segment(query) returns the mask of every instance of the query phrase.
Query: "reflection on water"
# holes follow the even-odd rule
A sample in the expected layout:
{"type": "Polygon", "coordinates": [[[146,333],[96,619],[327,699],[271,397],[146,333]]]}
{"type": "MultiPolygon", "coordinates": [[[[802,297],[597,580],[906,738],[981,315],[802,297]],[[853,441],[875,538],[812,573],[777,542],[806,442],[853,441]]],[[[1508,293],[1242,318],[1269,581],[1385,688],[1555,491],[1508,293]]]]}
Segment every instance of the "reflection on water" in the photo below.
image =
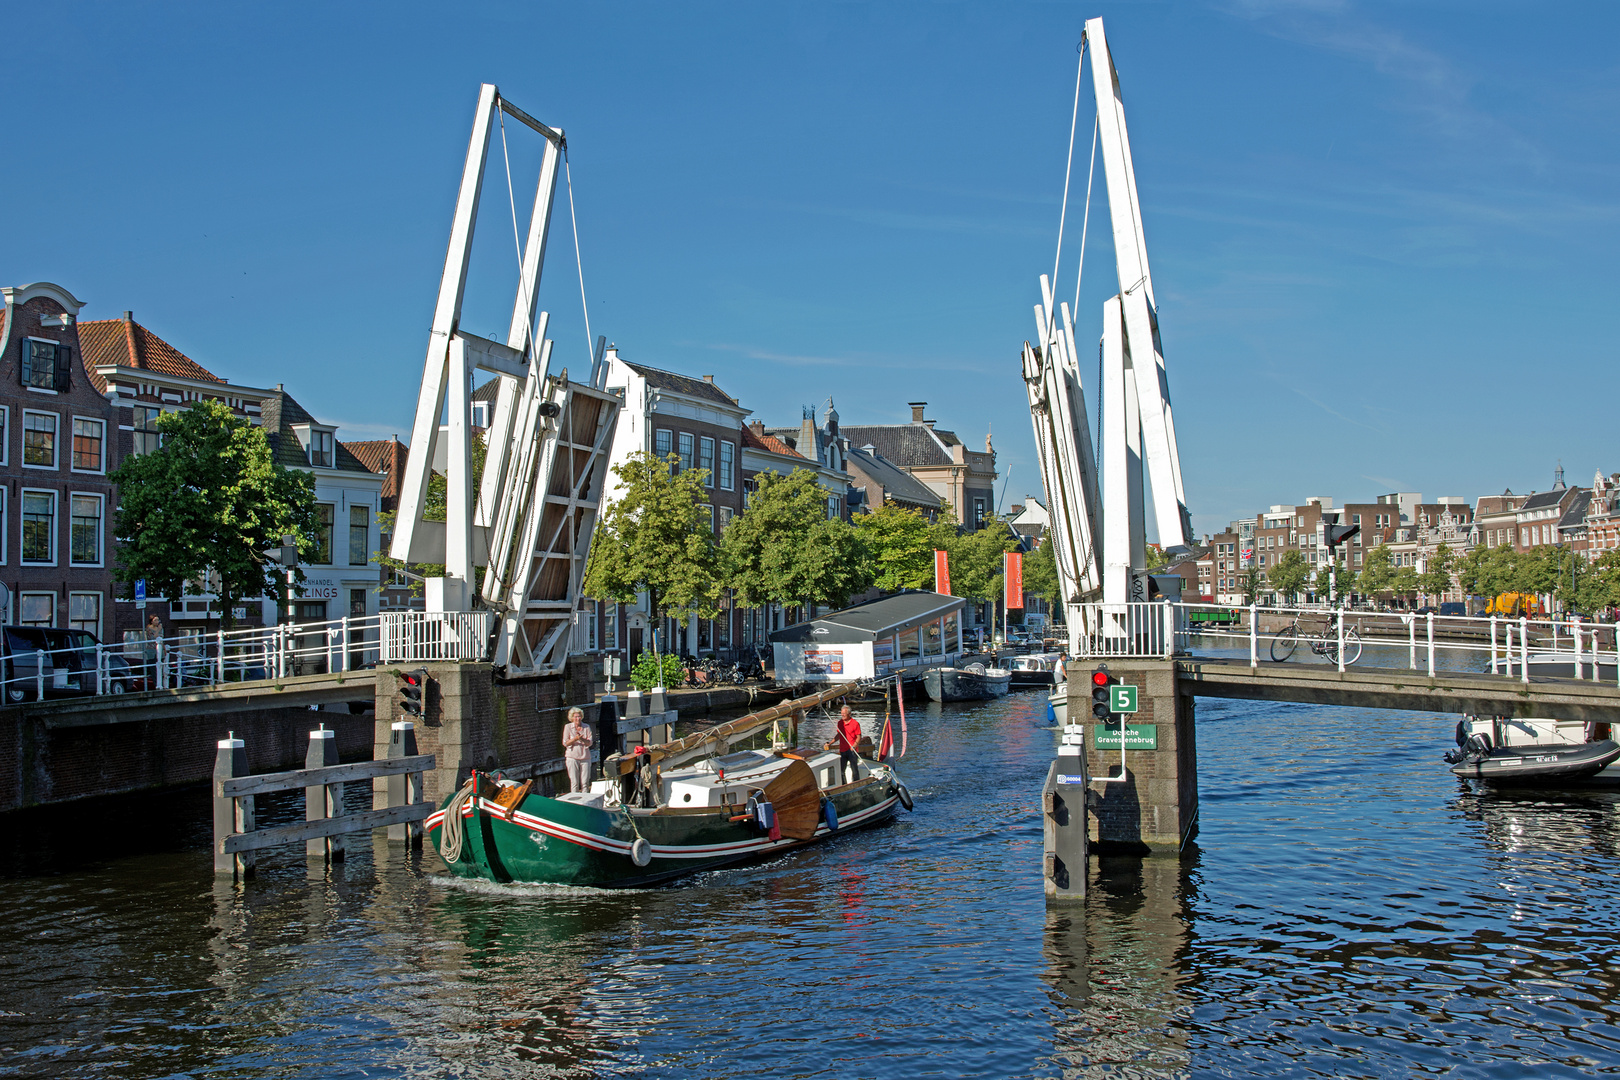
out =
{"type": "MultiPolygon", "coordinates": [[[[12,817],[0,837],[0,896],[8,920],[0,964],[0,1076],[371,1076],[1263,1076],[1584,1075],[1620,1061],[1613,1003],[1620,995],[1619,794],[1478,794],[1443,769],[1454,717],[1213,701],[1200,703],[1200,846],[1178,858],[1093,860],[1085,903],[1047,909],[1039,880],[1038,792],[1054,742],[1040,694],[1022,694],[981,706],[919,709],[910,714],[910,755],[901,767],[917,799],[917,813],[773,862],[710,873],[673,888],[620,892],[454,882],[437,871],[437,858],[364,843],[336,870],[306,864],[299,850],[275,852],[247,887],[214,884],[207,849],[207,798],[200,790],[12,817]]],[[[302,813],[296,796],[260,807],[266,822],[302,813]]]]}

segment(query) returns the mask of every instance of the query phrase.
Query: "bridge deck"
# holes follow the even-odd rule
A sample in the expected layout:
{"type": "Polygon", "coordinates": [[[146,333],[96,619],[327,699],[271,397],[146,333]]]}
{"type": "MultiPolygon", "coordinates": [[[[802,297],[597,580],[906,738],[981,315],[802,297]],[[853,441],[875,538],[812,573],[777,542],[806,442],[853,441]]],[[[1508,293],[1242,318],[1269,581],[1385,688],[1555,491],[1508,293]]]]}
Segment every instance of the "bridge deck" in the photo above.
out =
{"type": "Polygon", "coordinates": [[[374,700],[376,670],[352,671],[119,694],[53,699],[15,707],[40,720],[49,728],[72,728],[274,708],[293,708],[374,700]]]}
{"type": "Polygon", "coordinates": [[[1175,658],[1180,684],[1197,696],[1449,712],[1620,723],[1620,685],[1590,681],[1534,677],[1527,683],[1514,676],[1442,670],[1432,677],[1421,671],[1354,666],[1341,673],[1332,665],[1303,663],[1265,663],[1253,668],[1245,658],[1182,657],[1175,658]]]}

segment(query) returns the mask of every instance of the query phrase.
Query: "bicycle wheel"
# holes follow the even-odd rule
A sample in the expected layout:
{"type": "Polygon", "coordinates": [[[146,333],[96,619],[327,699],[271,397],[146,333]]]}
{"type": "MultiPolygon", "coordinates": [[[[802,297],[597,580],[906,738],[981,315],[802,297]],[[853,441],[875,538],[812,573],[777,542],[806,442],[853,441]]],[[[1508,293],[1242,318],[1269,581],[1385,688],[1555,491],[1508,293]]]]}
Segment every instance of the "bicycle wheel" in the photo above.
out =
{"type": "Polygon", "coordinates": [[[1347,666],[1353,664],[1359,659],[1362,649],[1362,642],[1356,630],[1346,630],[1344,642],[1344,661],[1347,666]]]}
{"type": "Polygon", "coordinates": [[[1291,657],[1299,645],[1299,630],[1297,622],[1291,624],[1275,636],[1270,645],[1270,658],[1276,662],[1283,662],[1291,657]]]}

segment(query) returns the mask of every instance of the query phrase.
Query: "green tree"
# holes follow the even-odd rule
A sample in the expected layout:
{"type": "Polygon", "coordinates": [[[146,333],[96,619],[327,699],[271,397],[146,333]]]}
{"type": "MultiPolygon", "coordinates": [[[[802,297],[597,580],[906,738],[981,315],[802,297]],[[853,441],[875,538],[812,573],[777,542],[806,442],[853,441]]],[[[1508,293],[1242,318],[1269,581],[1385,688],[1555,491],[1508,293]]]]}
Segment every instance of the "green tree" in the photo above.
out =
{"type": "Polygon", "coordinates": [[[649,452],[635,452],[614,469],[622,488],[595,528],[584,586],[587,597],[633,604],[645,591],[652,614],[661,621],[667,615],[686,625],[693,618],[716,618],[721,590],[719,554],[706,508],[705,470],[687,470],[672,476],[675,454],[663,461],[649,452]]]}
{"type": "MultiPolygon", "coordinates": [[[[412,594],[422,595],[424,590],[423,578],[444,576],[444,564],[424,563],[411,564],[395,558],[385,549],[373,553],[372,560],[388,570],[407,572],[412,594]]],[[[425,521],[445,521],[447,508],[447,479],[444,474],[431,471],[423,503],[422,516],[425,521]]],[[[487,458],[487,445],[484,431],[473,432],[470,462],[473,475],[470,481],[475,499],[487,458]]],[[[393,535],[397,516],[394,511],[378,514],[379,537],[393,535]]],[[[481,587],[484,567],[476,567],[475,586],[481,587]]],[[[385,573],[376,591],[385,590],[390,575],[385,573]]]]}
{"type": "Polygon", "coordinates": [[[1055,551],[1049,533],[1024,560],[1024,583],[1025,589],[1047,601],[1055,614],[1063,609],[1063,599],[1055,559],[1055,551]]]}
{"type": "Polygon", "coordinates": [[[1438,597],[1450,589],[1457,559],[1448,545],[1441,542],[1426,562],[1427,568],[1418,576],[1417,589],[1428,597],[1438,597]]]}
{"type": "Polygon", "coordinates": [[[1415,596],[1420,586],[1420,576],[1414,567],[1408,566],[1394,567],[1389,589],[1392,593],[1410,598],[1415,596]]]}
{"type": "Polygon", "coordinates": [[[790,475],[761,474],[747,510],[728,525],[721,543],[727,582],[742,605],[816,603],[839,606],[873,581],[868,543],[858,530],[839,519],[828,518],[826,493],[812,470],[796,468],[790,475]]]}
{"type": "Polygon", "coordinates": [[[857,516],[853,522],[865,541],[870,555],[875,587],[885,592],[933,587],[934,583],[934,550],[945,550],[955,534],[955,527],[945,522],[930,522],[921,511],[901,507],[890,501],[876,509],[857,516]]]}
{"type": "Polygon", "coordinates": [[[1392,590],[1394,583],[1394,568],[1392,555],[1386,544],[1381,543],[1366,553],[1364,566],[1359,575],[1361,591],[1367,596],[1377,596],[1384,592],[1392,590]]]}
{"type": "Polygon", "coordinates": [[[1303,555],[1296,549],[1290,549],[1283,554],[1270,574],[1270,583],[1279,594],[1294,598],[1304,589],[1311,575],[1310,568],[1303,555]]]}
{"type": "Polygon", "coordinates": [[[1577,563],[1575,567],[1568,606],[1584,614],[1595,615],[1607,607],[1620,606],[1620,549],[1605,550],[1592,564],[1577,563]]]}
{"type": "Polygon", "coordinates": [[[1459,584],[1465,594],[1490,598],[1514,589],[1518,571],[1518,555],[1514,549],[1506,545],[1495,547],[1477,546],[1458,561],[1456,568],[1459,584]]]}
{"type": "Polygon", "coordinates": [[[1147,544],[1145,551],[1145,569],[1151,573],[1161,570],[1171,563],[1160,544],[1147,544]]]}
{"type": "Polygon", "coordinates": [[[1357,574],[1341,563],[1337,564],[1329,561],[1324,561],[1318,565],[1314,581],[1314,588],[1319,601],[1328,601],[1336,587],[1338,599],[1342,601],[1350,595],[1355,589],[1357,574]],[[1330,570],[1334,575],[1330,582],[1330,570]]]}
{"type": "Polygon", "coordinates": [[[1252,567],[1242,573],[1240,580],[1245,604],[1254,604],[1262,590],[1264,583],[1261,573],[1257,568],[1252,567]]]}
{"type": "Polygon", "coordinates": [[[948,549],[952,590],[954,595],[981,602],[996,598],[1001,588],[1005,553],[1016,549],[1020,542],[1004,517],[992,515],[987,517],[981,529],[952,538],[948,549]]]}
{"type": "MultiPolygon", "coordinates": [[[[172,597],[203,592],[199,583],[207,574],[217,586],[223,623],[230,626],[236,600],[264,595],[283,596],[285,569],[265,557],[264,551],[281,545],[283,536],[292,534],[302,555],[314,552],[318,541],[313,474],[275,464],[265,432],[237,415],[220,401],[202,400],[179,412],[162,414],[156,422],[163,439],[157,451],[128,458],[109,478],[119,486],[120,497],[113,530],[119,546],[115,578],[126,583],[145,578],[151,594],[172,597]]],[[[295,583],[303,582],[302,570],[295,571],[295,583]]]]}

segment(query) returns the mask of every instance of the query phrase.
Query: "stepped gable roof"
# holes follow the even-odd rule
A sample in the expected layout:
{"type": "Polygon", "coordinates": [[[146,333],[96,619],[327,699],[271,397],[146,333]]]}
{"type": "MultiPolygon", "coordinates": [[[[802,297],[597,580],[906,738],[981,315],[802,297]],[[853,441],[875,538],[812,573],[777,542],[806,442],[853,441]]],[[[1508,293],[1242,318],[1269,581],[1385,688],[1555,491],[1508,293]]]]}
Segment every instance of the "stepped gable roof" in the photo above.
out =
{"type": "Polygon", "coordinates": [[[149,370],[158,374],[194,380],[221,383],[226,382],[132,319],[89,320],[77,324],[85,374],[99,393],[106,393],[106,381],[95,369],[99,366],[118,366],[149,370]]]}
{"type": "Polygon", "coordinates": [[[745,424],[741,429],[742,446],[785,456],[803,458],[804,456],[775,436],[768,434],[757,434],[745,424]]]}
{"type": "Polygon", "coordinates": [[[943,501],[932,489],[879,454],[874,447],[868,446],[857,448],[851,445],[847,454],[866,474],[883,487],[886,496],[897,501],[936,506],[941,505],[943,501]]]}
{"type": "MultiPolygon", "coordinates": [[[[286,467],[307,470],[311,468],[308,456],[293,428],[296,424],[321,424],[285,391],[275,391],[261,401],[261,424],[270,442],[273,460],[286,467]]],[[[335,467],[340,470],[355,472],[373,472],[343,442],[335,442],[335,467]]]]}
{"type": "Polygon", "coordinates": [[[1569,506],[1559,520],[1558,525],[1560,529],[1573,526],[1577,526],[1583,523],[1592,498],[1592,492],[1590,488],[1577,488],[1569,506]]]}
{"type": "Polygon", "coordinates": [[[849,440],[851,446],[871,446],[888,461],[900,466],[946,465],[953,463],[950,453],[941,447],[940,441],[952,446],[956,440],[950,432],[932,431],[920,423],[899,425],[841,426],[840,434],[849,440]]]}
{"type": "Polygon", "coordinates": [[[622,361],[632,370],[645,379],[650,386],[734,407],[738,403],[714,384],[703,379],[698,379],[627,361],[622,361]]]}

